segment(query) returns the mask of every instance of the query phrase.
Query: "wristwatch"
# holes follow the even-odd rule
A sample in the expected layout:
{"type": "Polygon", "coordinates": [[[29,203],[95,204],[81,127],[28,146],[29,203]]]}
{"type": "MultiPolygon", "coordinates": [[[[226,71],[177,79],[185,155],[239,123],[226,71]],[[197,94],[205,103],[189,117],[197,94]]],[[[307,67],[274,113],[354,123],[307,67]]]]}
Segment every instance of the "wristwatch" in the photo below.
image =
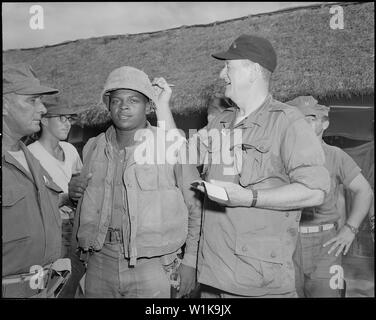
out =
{"type": "Polygon", "coordinates": [[[255,207],[257,202],[258,192],[257,190],[253,189],[251,189],[252,193],[252,200],[251,207],[255,207]]]}
{"type": "Polygon", "coordinates": [[[355,235],[359,232],[359,228],[357,228],[353,226],[352,226],[346,222],[345,225],[346,226],[351,230],[351,232],[355,234],[355,235]]]}

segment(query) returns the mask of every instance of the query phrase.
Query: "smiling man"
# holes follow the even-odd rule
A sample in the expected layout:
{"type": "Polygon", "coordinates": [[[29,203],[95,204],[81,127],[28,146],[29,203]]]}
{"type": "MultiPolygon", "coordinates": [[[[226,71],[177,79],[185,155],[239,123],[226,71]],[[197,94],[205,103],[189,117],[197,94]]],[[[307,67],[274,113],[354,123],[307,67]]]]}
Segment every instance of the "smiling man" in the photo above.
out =
{"type": "MultiPolygon", "coordinates": [[[[181,279],[179,295],[184,296],[194,288],[196,273],[196,259],[201,219],[201,206],[190,187],[189,182],[200,177],[194,165],[184,165],[177,159],[177,163],[152,163],[142,164],[136,156],[137,148],[141,146],[141,142],[146,143],[146,151],[151,153],[153,158],[164,151],[157,146],[166,145],[166,150],[171,142],[166,140],[164,130],[150,125],[146,118],[153,105],[169,102],[171,90],[163,78],[156,79],[155,84],[162,90],[157,98],[148,76],[143,72],[135,68],[124,66],[111,72],[105,84],[102,96],[104,103],[109,109],[113,125],[104,133],[88,141],[83,151],[84,166],[82,172],[84,178],[88,172],[92,174],[79,204],[79,219],[77,236],[80,248],[83,253],[90,253],[87,263],[87,273],[85,283],[85,297],[108,298],[170,298],[170,287],[169,276],[172,270],[179,274],[181,279]],[[180,266],[178,256],[184,243],[185,247],[184,258],[180,266]],[[146,140],[141,141],[142,134],[147,132],[146,140]]],[[[70,184],[70,194],[74,196],[83,190],[70,184]]],[[[185,149],[185,141],[179,136],[181,147],[178,153],[185,149]]]]}
{"type": "Polygon", "coordinates": [[[30,66],[23,64],[3,65],[3,130],[2,153],[2,270],[2,297],[28,298],[33,296],[44,297],[46,292],[39,287],[31,285],[32,267],[44,267],[54,262],[61,256],[61,220],[58,208],[59,194],[61,190],[52,180],[47,172],[21,141],[21,138],[39,131],[42,117],[47,111],[41,101],[41,95],[56,94],[58,90],[41,85],[30,66]]]}
{"type": "MultiPolygon", "coordinates": [[[[224,61],[225,65],[219,76],[225,81],[225,96],[233,101],[237,107],[229,107],[208,124],[208,130],[215,129],[220,131],[222,136],[234,135],[236,130],[242,130],[242,142],[231,147],[239,162],[238,170],[231,174],[224,170],[224,161],[206,164],[206,179],[226,189],[228,201],[213,201],[206,197],[204,204],[204,212],[198,264],[198,280],[202,285],[202,297],[269,297],[297,297],[295,287],[292,257],[296,244],[300,217],[300,208],[321,204],[330,187],[329,175],[324,165],[324,153],[317,138],[300,113],[295,108],[274,100],[269,91],[270,78],[277,65],[276,53],[270,42],[263,38],[251,35],[242,35],[235,40],[226,52],[217,53],[212,57],[224,61]]],[[[207,151],[213,156],[208,159],[220,159],[225,144],[212,142],[207,151]]]]}

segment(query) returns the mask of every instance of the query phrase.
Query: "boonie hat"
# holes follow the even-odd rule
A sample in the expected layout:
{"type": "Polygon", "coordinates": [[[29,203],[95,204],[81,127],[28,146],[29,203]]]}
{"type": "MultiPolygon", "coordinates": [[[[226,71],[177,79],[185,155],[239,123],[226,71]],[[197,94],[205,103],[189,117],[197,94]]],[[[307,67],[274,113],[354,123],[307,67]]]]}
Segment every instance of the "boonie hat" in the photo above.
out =
{"type": "Polygon", "coordinates": [[[276,53],[271,43],[267,39],[260,37],[252,35],[242,35],[235,39],[234,41],[226,52],[222,52],[211,55],[216,59],[223,60],[234,60],[247,59],[259,64],[268,70],[272,72],[274,71],[277,65],[277,58],[276,53]]]}
{"type": "Polygon", "coordinates": [[[14,93],[22,95],[45,94],[54,94],[59,92],[58,90],[53,88],[41,85],[39,79],[37,79],[36,75],[30,65],[23,63],[19,63],[17,64],[13,64],[3,65],[3,94],[14,93]]]}

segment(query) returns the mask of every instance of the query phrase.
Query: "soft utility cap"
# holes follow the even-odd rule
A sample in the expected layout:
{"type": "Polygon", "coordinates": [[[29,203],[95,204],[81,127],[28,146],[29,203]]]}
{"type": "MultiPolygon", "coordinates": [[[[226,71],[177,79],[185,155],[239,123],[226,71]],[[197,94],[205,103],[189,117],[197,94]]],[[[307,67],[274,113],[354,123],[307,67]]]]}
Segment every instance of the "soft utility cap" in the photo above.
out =
{"type": "Polygon", "coordinates": [[[286,104],[297,107],[305,116],[320,116],[318,117],[324,116],[328,116],[330,108],[326,106],[318,104],[318,102],[314,97],[310,96],[299,96],[294,99],[290,101],[286,102],[286,104]]]}
{"type": "Polygon", "coordinates": [[[58,90],[53,88],[41,85],[39,80],[36,76],[31,66],[24,63],[19,63],[17,64],[13,64],[3,65],[3,94],[12,93],[23,95],[32,95],[36,94],[40,95],[49,94],[53,94],[58,93],[58,90]]]}

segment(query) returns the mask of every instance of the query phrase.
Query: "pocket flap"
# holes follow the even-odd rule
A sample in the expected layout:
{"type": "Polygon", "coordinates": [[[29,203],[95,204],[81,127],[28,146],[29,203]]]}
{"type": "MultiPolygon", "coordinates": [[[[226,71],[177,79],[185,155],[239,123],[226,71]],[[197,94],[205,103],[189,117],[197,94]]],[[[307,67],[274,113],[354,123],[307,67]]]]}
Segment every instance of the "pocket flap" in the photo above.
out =
{"type": "Polygon", "coordinates": [[[15,205],[15,204],[26,196],[26,191],[21,189],[11,189],[5,188],[3,189],[2,202],[4,207],[9,207],[15,205]]]}
{"type": "Polygon", "coordinates": [[[269,151],[271,146],[271,143],[269,139],[260,139],[247,143],[243,143],[242,145],[242,149],[246,151],[246,150],[250,149],[254,149],[262,153],[265,153],[269,151]]]}
{"type": "Polygon", "coordinates": [[[141,165],[135,167],[135,172],[136,178],[141,189],[146,191],[157,190],[158,188],[158,170],[157,166],[153,165],[141,165]]]}
{"type": "Polygon", "coordinates": [[[236,237],[236,244],[235,253],[238,255],[254,258],[264,261],[275,263],[283,263],[284,259],[284,252],[282,244],[280,239],[272,237],[258,237],[246,235],[236,237]]]}

